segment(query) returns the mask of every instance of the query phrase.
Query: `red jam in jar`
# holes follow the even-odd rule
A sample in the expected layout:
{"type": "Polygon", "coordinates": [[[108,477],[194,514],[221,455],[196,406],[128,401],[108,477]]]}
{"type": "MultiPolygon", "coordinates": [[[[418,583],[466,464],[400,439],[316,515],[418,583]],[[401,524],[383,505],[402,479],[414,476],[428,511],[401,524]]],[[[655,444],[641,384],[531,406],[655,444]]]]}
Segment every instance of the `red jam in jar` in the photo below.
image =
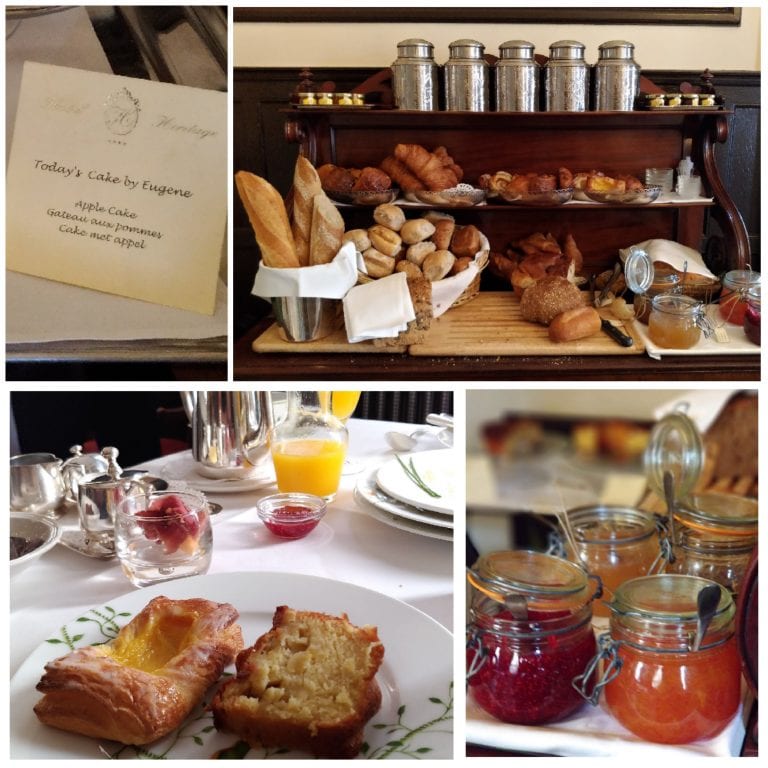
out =
{"type": "Polygon", "coordinates": [[[730,591],[710,580],[685,575],[665,574],[631,580],[620,587],[611,603],[610,635],[621,665],[617,675],[605,686],[605,706],[619,722],[637,736],[651,742],[681,744],[714,737],[721,732],[736,714],[740,700],[741,669],[735,634],[735,607],[730,591]],[[720,590],[720,598],[713,618],[697,650],[694,643],[697,627],[697,596],[702,589],[713,585],[720,590]]]}
{"type": "Polygon", "coordinates": [[[723,286],[719,302],[719,311],[722,318],[727,322],[739,326],[743,326],[747,307],[747,299],[749,291],[760,284],[760,274],[749,270],[733,270],[726,273],[723,279],[723,286]]]}
{"type": "Polygon", "coordinates": [[[761,301],[760,286],[749,289],[747,296],[747,305],[744,316],[743,327],[747,338],[753,343],[760,346],[760,340],[761,334],[760,330],[761,312],[761,301]]]}
{"type": "Polygon", "coordinates": [[[596,652],[596,643],[591,624],[591,598],[586,574],[579,566],[551,555],[531,552],[498,552],[484,556],[467,576],[474,587],[467,644],[467,674],[469,690],[475,702],[491,715],[504,722],[528,725],[559,721],[573,713],[585,703],[570,681],[583,673],[596,652]]]}

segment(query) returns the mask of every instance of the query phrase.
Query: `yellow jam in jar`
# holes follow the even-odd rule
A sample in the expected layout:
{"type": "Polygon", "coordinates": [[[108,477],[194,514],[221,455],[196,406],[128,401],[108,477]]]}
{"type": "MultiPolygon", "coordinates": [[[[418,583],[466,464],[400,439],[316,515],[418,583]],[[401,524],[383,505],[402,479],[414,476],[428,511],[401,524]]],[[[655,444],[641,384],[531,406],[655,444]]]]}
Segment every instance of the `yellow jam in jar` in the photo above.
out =
{"type": "Polygon", "coordinates": [[[667,293],[656,296],[652,301],[652,306],[648,322],[648,333],[652,342],[660,347],[671,349],[690,349],[700,340],[701,332],[699,325],[703,307],[702,303],[689,296],[667,293]]]}

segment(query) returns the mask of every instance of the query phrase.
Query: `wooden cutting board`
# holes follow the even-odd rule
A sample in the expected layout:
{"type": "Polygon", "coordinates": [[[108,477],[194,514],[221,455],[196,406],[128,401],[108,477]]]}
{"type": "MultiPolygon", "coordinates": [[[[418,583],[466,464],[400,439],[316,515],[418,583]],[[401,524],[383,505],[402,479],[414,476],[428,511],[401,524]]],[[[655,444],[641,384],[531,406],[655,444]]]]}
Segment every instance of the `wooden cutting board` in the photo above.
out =
{"type": "Polygon", "coordinates": [[[645,352],[641,336],[633,332],[632,322],[621,328],[635,339],[633,347],[623,347],[603,332],[587,338],[571,342],[556,343],[549,340],[547,328],[523,320],[520,314],[519,303],[512,292],[481,292],[475,298],[463,305],[453,308],[434,321],[424,343],[409,347],[409,354],[417,356],[532,356],[591,355],[636,355],[645,352]]]}
{"type": "Polygon", "coordinates": [[[451,309],[441,317],[433,321],[424,343],[409,346],[378,347],[369,341],[349,345],[343,328],[320,340],[301,343],[285,341],[275,323],[252,342],[252,351],[267,353],[383,353],[392,354],[408,352],[411,356],[550,356],[573,355],[641,355],[645,350],[641,336],[633,330],[631,323],[622,330],[633,336],[635,344],[625,349],[604,333],[573,342],[555,343],[549,340],[546,327],[527,322],[520,317],[519,303],[512,292],[481,292],[475,298],[463,305],[451,309]]]}

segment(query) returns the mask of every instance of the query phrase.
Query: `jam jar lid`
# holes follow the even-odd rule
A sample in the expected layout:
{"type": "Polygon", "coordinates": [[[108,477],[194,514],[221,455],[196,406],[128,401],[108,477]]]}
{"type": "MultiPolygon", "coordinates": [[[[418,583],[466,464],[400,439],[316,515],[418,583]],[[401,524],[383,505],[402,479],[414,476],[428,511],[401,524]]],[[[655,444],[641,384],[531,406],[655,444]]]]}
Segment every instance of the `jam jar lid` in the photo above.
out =
{"type": "Polygon", "coordinates": [[[484,55],[484,45],[478,41],[470,39],[460,39],[454,41],[449,44],[449,54],[451,58],[459,58],[482,59],[484,55]]]}
{"type": "Polygon", "coordinates": [[[646,251],[636,247],[632,247],[624,262],[624,267],[625,281],[628,288],[635,294],[645,294],[654,281],[655,275],[655,269],[652,260],[646,251]]]}
{"type": "Polygon", "coordinates": [[[756,499],[720,492],[707,492],[709,493],[693,494],[678,504],[674,518],[685,525],[698,531],[722,535],[751,537],[756,535],[758,523],[758,504],[756,499]]]}
{"type": "Polygon", "coordinates": [[[651,513],[631,507],[617,506],[584,506],[568,510],[568,520],[577,541],[584,544],[628,544],[646,539],[656,532],[656,521],[651,513]]]}
{"type": "Polygon", "coordinates": [[[694,297],[683,294],[664,293],[658,295],[653,298],[652,303],[653,309],[669,314],[681,316],[696,314],[703,306],[702,302],[694,297]]]}
{"type": "Polygon", "coordinates": [[[523,40],[509,40],[502,43],[499,48],[501,59],[520,59],[533,60],[535,47],[533,43],[523,40]]]}
{"type": "Polygon", "coordinates": [[[755,286],[760,285],[760,273],[749,270],[731,270],[726,273],[723,278],[723,283],[725,287],[737,290],[746,290],[755,286]]]}
{"type": "Polygon", "coordinates": [[[730,637],[734,631],[735,603],[733,597],[727,588],[711,580],[695,576],[678,574],[661,574],[636,578],[624,582],[615,590],[613,598],[608,605],[611,610],[611,629],[619,630],[623,640],[640,647],[671,651],[675,650],[682,651],[692,650],[698,626],[698,600],[700,592],[707,587],[717,588],[719,592],[719,601],[699,648],[703,649],[719,644],[730,637]]]}
{"type": "Polygon", "coordinates": [[[692,490],[701,475],[704,463],[705,451],[703,440],[697,426],[682,410],[678,409],[658,420],[652,429],[643,459],[646,477],[649,485],[660,498],[665,498],[664,485],[665,472],[671,472],[673,479],[674,494],[676,501],[685,498],[692,490]]]}
{"type": "Polygon", "coordinates": [[[562,558],[543,553],[525,550],[493,551],[482,556],[467,574],[468,581],[479,591],[495,599],[516,596],[524,599],[528,608],[549,609],[570,609],[581,608],[592,599],[586,571],[578,565],[562,558]]]}
{"type": "Polygon", "coordinates": [[[431,59],[433,56],[434,47],[432,43],[426,40],[418,38],[411,38],[399,42],[397,45],[398,56],[417,58],[431,59]]]}
{"type": "Polygon", "coordinates": [[[613,59],[631,60],[633,58],[634,44],[630,42],[622,40],[615,40],[602,43],[598,48],[600,60],[613,59]]]}
{"type": "Polygon", "coordinates": [[[561,40],[550,44],[550,58],[560,60],[583,60],[584,57],[585,45],[580,42],[572,40],[561,40]]]}

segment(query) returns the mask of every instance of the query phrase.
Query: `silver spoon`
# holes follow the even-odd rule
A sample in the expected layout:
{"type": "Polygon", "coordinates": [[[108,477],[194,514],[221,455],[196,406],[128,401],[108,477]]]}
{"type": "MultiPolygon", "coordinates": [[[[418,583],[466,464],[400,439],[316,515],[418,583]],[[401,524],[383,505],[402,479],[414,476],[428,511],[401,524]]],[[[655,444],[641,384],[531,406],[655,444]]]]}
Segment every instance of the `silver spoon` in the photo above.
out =
{"type": "Polygon", "coordinates": [[[675,543],[676,545],[675,534],[674,512],[676,508],[674,494],[674,479],[671,471],[665,471],[663,476],[664,490],[668,514],[669,536],[669,541],[670,547],[668,559],[668,563],[674,563],[676,558],[674,551],[675,543]]]}
{"type": "Polygon", "coordinates": [[[697,599],[697,630],[692,649],[694,652],[698,650],[705,635],[708,627],[719,605],[721,594],[721,587],[716,584],[712,584],[701,589],[698,594],[697,599]]]}
{"type": "Polygon", "coordinates": [[[394,431],[390,431],[386,433],[385,437],[389,445],[396,451],[409,452],[417,445],[419,436],[423,434],[430,434],[429,430],[419,429],[409,434],[402,433],[394,431]]]}

